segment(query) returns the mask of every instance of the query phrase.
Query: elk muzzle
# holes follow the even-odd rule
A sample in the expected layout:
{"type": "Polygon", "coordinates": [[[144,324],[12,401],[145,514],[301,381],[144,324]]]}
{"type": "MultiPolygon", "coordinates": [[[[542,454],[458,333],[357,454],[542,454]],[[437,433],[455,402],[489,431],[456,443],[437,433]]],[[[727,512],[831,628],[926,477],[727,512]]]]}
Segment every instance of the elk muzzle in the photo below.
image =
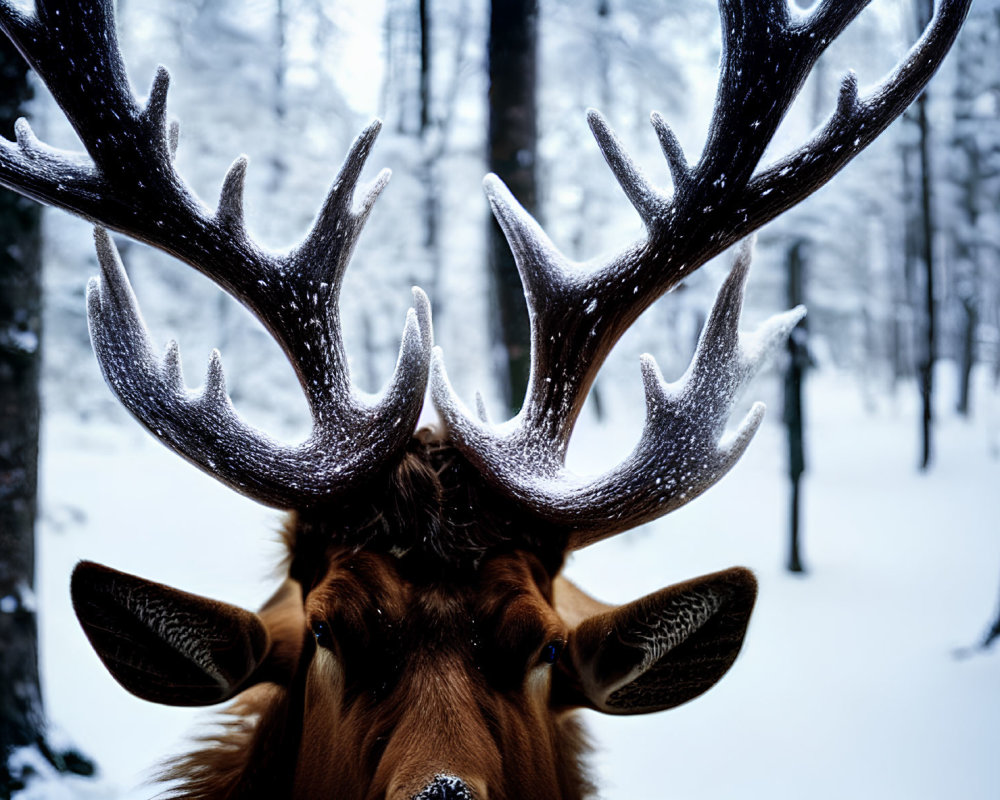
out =
{"type": "MultiPolygon", "coordinates": [[[[385,776],[386,800],[488,800],[490,787],[499,786],[502,772],[500,754],[477,702],[476,672],[455,659],[445,656],[434,659],[402,687],[401,697],[406,697],[406,710],[386,749],[379,770],[385,776]]],[[[377,773],[374,785],[382,783],[377,773]]]]}
{"type": "Polygon", "coordinates": [[[411,800],[485,800],[487,792],[483,791],[474,794],[466,782],[459,778],[448,775],[438,775],[419,794],[414,796],[411,800]]]}

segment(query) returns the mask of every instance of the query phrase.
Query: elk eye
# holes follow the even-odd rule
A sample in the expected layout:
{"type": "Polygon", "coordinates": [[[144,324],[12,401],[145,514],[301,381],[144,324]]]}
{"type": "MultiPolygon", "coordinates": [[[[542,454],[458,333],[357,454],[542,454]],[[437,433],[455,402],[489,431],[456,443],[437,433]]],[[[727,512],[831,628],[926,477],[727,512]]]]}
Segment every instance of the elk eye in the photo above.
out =
{"type": "Polygon", "coordinates": [[[554,664],[558,659],[563,649],[564,643],[560,641],[554,641],[547,644],[542,650],[540,659],[543,663],[550,664],[554,664]]]}
{"type": "Polygon", "coordinates": [[[312,624],[312,632],[318,646],[327,649],[333,649],[333,637],[328,623],[321,621],[317,621],[312,624]]]}

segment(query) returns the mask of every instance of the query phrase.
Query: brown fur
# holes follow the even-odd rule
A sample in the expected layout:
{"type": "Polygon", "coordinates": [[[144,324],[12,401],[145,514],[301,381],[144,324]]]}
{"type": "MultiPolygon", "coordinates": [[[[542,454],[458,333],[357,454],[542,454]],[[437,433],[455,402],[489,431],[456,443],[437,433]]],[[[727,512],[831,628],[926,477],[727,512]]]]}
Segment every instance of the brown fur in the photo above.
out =
{"type": "Polygon", "coordinates": [[[198,750],[168,762],[159,777],[161,781],[178,784],[167,791],[166,797],[221,800],[249,797],[265,797],[267,790],[278,789],[268,785],[267,771],[277,766],[281,770],[282,742],[288,733],[289,699],[287,690],[273,684],[263,684],[244,692],[226,711],[223,717],[216,722],[220,730],[200,738],[198,750]]]}
{"type": "Polygon", "coordinates": [[[290,554],[289,573],[307,587],[316,579],[315,572],[330,541],[351,549],[393,554],[410,574],[432,577],[474,572],[478,564],[491,553],[521,549],[534,553],[552,575],[559,571],[566,550],[567,532],[549,528],[510,503],[509,499],[497,493],[451,444],[441,438],[438,431],[428,427],[417,432],[395,470],[373,483],[372,488],[349,503],[297,510],[284,531],[290,554]]]}
{"type": "MultiPolygon", "coordinates": [[[[551,707],[545,665],[539,665],[539,652],[549,641],[565,641],[569,631],[552,606],[552,577],[537,557],[521,551],[486,557],[476,569],[452,573],[448,579],[417,580],[412,560],[334,544],[328,547],[304,597],[297,581],[287,581],[259,613],[272,638],[272,653],[287,669],[268,664],[282,685],[266,682],[243,693],[226,713],[220,730],[204,738],[198,750],[169,764],[163,778],[174,783],[168,797],[202,800],[268,797],[353,799],[411,798],[438,773],[457,775],[492,800],[536,796],[543,785],[547,798],[577,800],[592,791],[581,764],[586,742],[572,713],[551,707]],[[316,645],[305,632],[318,621],[334,631],[335,653],[316,645]]],[[[293,565],[304,533],[293,517],[284,532],[293,565]]]]}
{"type": "MultiPolygon", "coordinates": [[[[258,642],[217,696],[237,697],[217,728],[194,752],[167,764],[168,797],[192,800],[413,800],[448,776],[460,778],[472,798],[582,800],[594,791],[581,762],[587,748],[574,709],[610,707],[609,693],[623,690],[615,675],[647,680],[643,711],[675,705],[703,692],[723,674],[738,651],[752,603],[753,578],[739,569],[693,581],[617,608],[596,602],[559,576],[565,541],[547,542],[543,523],[503,515],[504,506],[483,483],[468,482],[469,468],[456,453],[433,439],[419,439],[380,489],[348,508],[313,508],[290,516],[283,533],[288,549],[286,580],[257,614],[160,587],[173,619],[190,607],[225,620],[249,618],[258,642]],[[681,655],[647,664],[641,640],[699,596],[711,594],[721,611],[673,651],[681,655]],[[433,531],[437,540],[472,541],[465,549],[438,552],[442,542],[425,542],[420,531],[433,531]],[[680,675],[680,687],[660,687],[680,675]]],[[[160,664],[115,657],[109,663],[140,689],[159,698],[165,680],[169,696],[183,701],[189,667],[182,661],[174,674],[160,664]],[[134,663],[150,664],[148,672],[133,673],[134,663]]],[[[224,659],[235,643],[215,635],[211,617],[199,627],[203,684],[213,688],[213,658],[224,659]]],[[[110,604],[108,612],[138,631],[130,641],[142,647],[144,614],[135,620],[126,616],[130,609],[110,604]]],[[[98,592],[82,610],[89,624],[102,619],[104,596],[98,592]]],[[[90,565],[82,570],[80,597],[87,595],[85,577],[102,568],[90,565]]],[[[141,579],[122,575],[113,579],[140,586],[141,579]]],[[[613,713],[630,713],[628,707],[615,705],[613,713]]],[[[187,653],[184,636],[177,653],[187,653]]]]}

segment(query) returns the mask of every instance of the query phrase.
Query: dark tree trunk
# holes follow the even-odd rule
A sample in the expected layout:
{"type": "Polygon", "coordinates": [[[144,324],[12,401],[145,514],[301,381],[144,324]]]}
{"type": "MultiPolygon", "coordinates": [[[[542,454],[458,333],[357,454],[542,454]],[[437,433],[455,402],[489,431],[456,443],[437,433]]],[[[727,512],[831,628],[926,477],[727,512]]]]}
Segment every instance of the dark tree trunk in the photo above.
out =
{"type": "MultiPolygon", "coordinates": [[[[12,749],[37,742],[44,733],[44,717],[40,689],[37,654],[37,623],[33,600],[35,563],[34,534],[36,510],[41,322],[40,209],[36,204],[5,189],[0,190],[0,327],[0,655],[0,747],[4,765],[12,749]]],[[[12,138],[14,120],[23,113],[23,105],[31,96],[25,63],[4,38],[0,50],[0,124],[4,136],[12,138]]]]}
{"type": "Polygon", "coordinates": [[[443,194],[447,181],[442,178],[441,164],[449,150],[450,139],[454,126],[462,80],[467,62],[467,43],[470,27],[469,0],[460,0],[453,12],[450,38],[453,49],[449,52],[436,53],[433,35],[435,20],[429,0],[421,0],[419,11],[421,54],[420,60],[421,130],[423,153],[424,213],[424,243],[430,263],[430,275],[427,287],[429,296],[434,298],[435,323],[443,330],[448,309],[446,292],[441,289],[445,262],[440,232],[442,215],[443,194]],[[439,93],[434,93],[434,62],[441,58],[450,58],[451,64],[445,72],[449,75],[448,81],[439,86],[439,93]]]}
{"type": "Polygon", "coordinates": [[[609,115],[612,111],[611,55],[609,51],[608,43],[611,37],[611,0],[597,0],[596,14],[598,18],[594,40],[594,55],[599,83],[599,93],[602,113],[609,115]]]}
{"type": "Polygon", "coordinates": [[[894,365],[894,376],[895,380],[908,379],[914,376],[917,358],[916,354],[919,311],[917,298],[918,264],[920,257],[920,234],[919,230],[916,193],[916,148],[907,143],[901,149],[901,169],[903,218],[902,263],[902,291],[895,314],[897,347],[894,365]]]}
{"type": "MultiPolygon", "coordinates": [[[[612,104],[613,96],[611,74],[611,55],[608,44],[612,34],[611,0],[597,0],[596,14],[597,18],[596,33],[594,40],[594,55],[599,83],[598,95],[601,101],[600,111],[607,115],[612,114],[613,108],[612,104]]],[[[604,405],[601,379],[599,375],[591,386],[590,395],[597,420],[604,420],[604,405]]],[[[589,204],[594,203],[594,198],[585,196],[583,201],[589,204]]],[[[586,224],[588,216],[584,213],[579,216],[586,224]]],[[[589,194],[589,185],[583,190],[589,194]]]]}
{"type": "MultiPolygon", "coordinates": [[[[37,504],[37,471],[40,410],[39,393],[42,308],[40,206],[5,189],[0,189],[0,396],[0,799],[5,800],[25,785],[30,776],[10,767],[10,754],[19,747],[32,746],[59,770],[92,775],[94,766],[75,752],[53,752],[45,740],[45,719],[39,679],[37,618],[34,601],[35,550],[34,538],[37,504]]],[[[0,37],[0,134],[13,139],[13,123],[32,94],[23,60],[4,37],[0,37]]]]}
{"type": "MultiPolygon", "coordinates": [[[[287,43],[288,13],[285,0],[276,0],[275,11],[275,21],[273,106],[274,114],[279,126],[280,136],[285,132],[281,129],[287,117],[287,43]]],[[[278,193],[286,179],[289,168],[285,158],[285,147],[275,147],[272,156],[272,167],[273,171],[270,186],[271,192],[278,193]]]]}
{"type": "MultiPolygon", "coordinates": [[[[809,363],[805,323],[804,319],[794,330],[787,343],[789,358],[784,383],[784,406],[783,415],[788,437],[788,462],[791,487],[790,498],[790,536],[787,569],[794,573],[803,573],[805,569],[801,555],[800,503],[801,478],[805,471],[803,396],[803,378],[809,363]]],[[[805,243],[798,239],[790,246],[787,257],[787,293],[789,306],[794,307],[804,302],[804,261],[802,253],[805,243]]]]}
{"type": "Polygon", "coordinates": [[[923,345],[919,367],[920,387],[922,406],[921,428],[922,440],[920,467],[925,470],[930,466],[932,455],[933,387],[934,368],[936,360],[936,313],[935,290],[934,235],[935,228],[932,200],[932,182],[930,158],[930,125],[927,115],[927,97],[926,92],[919,97],[916,104],[916,117],[919,130],[921,239],[922,261],[924,269],[924,316],[923,345]]]}
{"type": "Polygon", "coordinates": [[[976,108],[983,82],[978,73],[983,73],[982,56],[989,44],[990,34],[977,26],[975,30],[967,28],[956,44],[957,77],[955,83],[955,109],[953,145],[961,161],[957,179],[959,224],[952,226],[954,261],[953,293],[957,299],[961,330],[958,346],[960,363],[958,395],[956,409],[959,414],[968,417],[971,409],[971,377],[976,358],[976,334],[979,323],[979,298],[983,290],[980,263],[982,248],[980,241],[980,205],[983,200],[983,173],[990,159],[981,144],[982,112],[976,108]]]}
{"type": "MultiPolygon", "coordinates": [[[[923,341],[918,369],[922,407],[921,428],[922,435],[920,467],[923,471],[929,468],[932,458],[933,386],[934,370],[937,355],[935,284],[934,238],[936,225],[934,217],[932,191],[932,170],[930,152],[931,129],[927,111],[928,96],[926,89],[915,102],[915,118],[918,129],[920,222],[921,233],[921,258],[924,269],[924,318],[923,341]]],[[[929,0],[918,0],[918,20],[921,31],[931,18],[932,8],[929,0]]]]}
{"type": "MultiPolygon", "coordinates": [[[[500,177],[529,212],[537,213],[536,178],[536,52],[538,17],[537,0],[492,0],[488,51],[489,69],[489,114],[488,149],[489,169],[500,177]]],[[[498,315],[496,329],[506,350],[506,393],[511,411],[516,412],[526,392],[530,361],[529,324],[522,286],[510,251],[498,225],[492,220],[490,229],[489,266],[498,315]]]]}
{"type": "Polygon", "coordinates": [[[419,126],[420,136],[424,137],[430,124],[431,86],[431,22],[429,10],[429,0],[418,0],[418,5],[420,52],[420,77],[419,84],[420,106],[420,115],[419,126]]]}
{"type": "Polygon", "coordinates": [[[978,311],[974,297],[964,297],[960,300],[963,314],[962,323],[962,338],[960,344],[959,390],[956,405],[956,410],[961,416],[969,417],[971,409],[971,379],[976,357],[976,332],[978,325],[978,311]]]}
{"type": "MultiPolygon", "coordinates": [[[[432,121],[432,43],[431,30],[432,20],[429,7],[429,0],[418,0],[419,54],[420,67],[419,72],[419,134],[424,148],[423,179],[425,193],[424,208],[424,245],[431,256],[433,263],[432,289],[437,289],[441,257],[439,244],[440,198],[441,189],[437,166],[442,154],[441,149],[432,147],[429,141],[432,121]]],[[[436,304],[441,302],[440,297],[443,293],[438,291],[434,295],[436,304]]]]}
{"type": "MultiPolygon", "coordinates": [[[[996,66],[997,43],[1000,38],[1000,9],[973,10],[964,31],[956,43],[956,71],[952,146],[958,155],[956,211],[960,214],[959,224],[953,226],[954,274],[954,294],[957,299],[961,325],[959,347],[960,364],[957,411],[965,417],[971,413],[971,375],[976,359],[976,331],[981,322],[995,321],[996,303],[988,299],[997,297],[990,285],[996,253],[988,218],[983,213],[995,207],[996,156],[999,147],[995,114],[981,104],[984,96],[995,96],[1000,87],[996,66]]],[[[978,646],[984,650],[992,647],[1000,637],[1000,602],[992,612],[991,621],[978,646]]],[[[996,351],[997,357],[993,365],[993,390],[1000,388],[1000,351],[996,351]]],[[[970,656],[977,648],[970,648],[959,653],[970,656]]]]}

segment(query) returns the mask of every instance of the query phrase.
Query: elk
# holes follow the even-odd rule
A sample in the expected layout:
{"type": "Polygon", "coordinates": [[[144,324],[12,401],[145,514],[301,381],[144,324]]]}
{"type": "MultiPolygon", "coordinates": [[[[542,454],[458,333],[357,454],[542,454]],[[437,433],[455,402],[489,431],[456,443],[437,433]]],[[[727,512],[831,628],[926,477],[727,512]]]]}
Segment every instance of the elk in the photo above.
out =
{"type": "Polygon", "coordinates": [[[33,14],[1,0],[0,24],[53,94],[83,143],[86,154],[60,152],[40,142],[22,119],[14,141],[0,141],[0,184],[93,221],[101,274],[87,288],[93,348],[110,388],[143,426],[173,450],[237,491],[286,512],[287,573],[278,591],[255,613],[84,561],[72,574],[72,603],[87,636],[115,680],[141,699],[183,707],[232,701],[225,731],[167,768],[173,796],[192,798],[338,798],[342,800],[581,799],[592,792],[582,761],[586,749],[575,709],[634,715],[668,709],[702,694],[727,672],[741,647],[757,589],[751,572],[739,567],[691,580],[617,607],[597,602],[559,574],[567,554],[660,517],[710,488],[741,456],[762,419],[763,405],[755,405],[735,434],[723,435],[736,394],[804,313],[800,308],[776,316],[751,335],[737,332],[751,249],[741,244],[684,377],[668,384],[649,355],[641,360],[647,414],[640,440],[630,455],[603,475],[579,478],[564,468],[568,442],[588,391],[612,346],[647,306],[707,262],[816,190],[881,133],[921,91],[951,47],[970,1],[940,0],[931,23],[896,70],[865,97],[848,74],[831,117],[806,143],[764,169],[757,166],[780,121],[821,52],[867,6],[869,0],[819,0],[810,11],[792,11],[785,0],[722,0],[723,49],[714,115],[701,157],[689,165],[676,136],[657,113],[651,117],[672,177],[672,193],[652,187],[596,110],[587,119],[606,161],[646,226],[646,237],[602,263],[572,264],[494,176],[485,178],[485,193],[516,257],[531,315],[531,377],[522,410],[501,425],[469,412],[450,387],[441,350],[433,346],[429,300],[415,288],[394,376],[373,403],[351,388],[337,307],[344,270],[388,172],[353,197],[380,127],[375,121],[354,142],[311,231],[287,254],[267,253],[248,236],[243,213],[244,158],[229,168],[215,211],[196,198],[171,165],[178,138],[166,115],[168,73],[160,67],[144,103],[131,90],[116,39],[112,0],[38,0],[33,14]],[[312,433],[299,444],[280,444],[244,422],[229,400],[219,354],[213,353],[202,388],[186,388],[175,342],[160,355],[149,337],[108,228],[160,248],[210,277],[258,317],[293,365],[312,414],[312,433]],[[426,392],[441,416],[438,426],[416,429],[426,392]]]}

